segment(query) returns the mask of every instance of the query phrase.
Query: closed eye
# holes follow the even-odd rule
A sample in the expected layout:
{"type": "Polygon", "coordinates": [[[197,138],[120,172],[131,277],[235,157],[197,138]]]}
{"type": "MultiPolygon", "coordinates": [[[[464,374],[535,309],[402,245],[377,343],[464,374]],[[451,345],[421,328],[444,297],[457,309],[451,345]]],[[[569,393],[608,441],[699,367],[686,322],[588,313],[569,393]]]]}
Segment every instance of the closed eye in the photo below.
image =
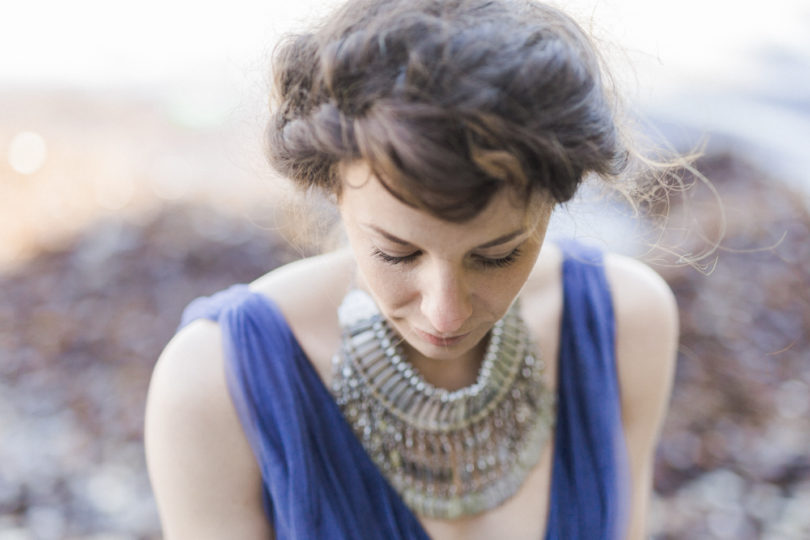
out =
{"type": "Polygon", "coordinates": [[[414,261],[421,253],[420,251],[416,251],[410,254],[403,256],[395,256],[384,252],[376,248],[372,249],[372,255],[386,263],[394,265],[399,264],[408,263],[414,261]]]}
{"type": "MultiPolygon", "coordinates": [[[[514,262],[521,254],[520,246],[504,257],[494,258],[486,257],[474,254],[473,258],[476,263],[485,268],[503,268],[508,266],[514,262]]],[[[405,256],[395,256],[384,252],[374,247],[371,255],[390,265],[406,264],[414,261],[420,256],[422,252],[418,250],[405,256]]]]}
{"type": "Polygon", "coordinates": [[[492,258],[479,256],[475,256],[478,263],[485,267],[492,268],[501,268],[506,267],[513,263],[518,258],[521,253],[520,246],[504,257],[496,258],[492,258]]]}

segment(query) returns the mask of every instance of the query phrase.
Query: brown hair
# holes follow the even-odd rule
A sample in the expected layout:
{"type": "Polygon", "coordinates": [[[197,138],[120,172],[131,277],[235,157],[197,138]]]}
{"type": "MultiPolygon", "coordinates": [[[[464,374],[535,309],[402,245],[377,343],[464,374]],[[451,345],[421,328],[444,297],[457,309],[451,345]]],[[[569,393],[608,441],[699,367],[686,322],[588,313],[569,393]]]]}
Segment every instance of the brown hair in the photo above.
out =
{"type": "Polygon", "coordinates": [[[561,203],[571,199],[585,174],[618,175],[627,165],[627,154],[614,119],[614,106],[602,81],[600,62],[587,36],[571,18],[554,8],[526,0],[351,0],[310,32],[287,37],[274,54],[274,108],[268,128],[268,155],[275,170],[304,187],[340,194],[339,164],[363,159],[386,188],[402,201],[451,221],[464,221],[478,214],[496,191],[507,185],[526,197],[542,191],[561,203]]]}

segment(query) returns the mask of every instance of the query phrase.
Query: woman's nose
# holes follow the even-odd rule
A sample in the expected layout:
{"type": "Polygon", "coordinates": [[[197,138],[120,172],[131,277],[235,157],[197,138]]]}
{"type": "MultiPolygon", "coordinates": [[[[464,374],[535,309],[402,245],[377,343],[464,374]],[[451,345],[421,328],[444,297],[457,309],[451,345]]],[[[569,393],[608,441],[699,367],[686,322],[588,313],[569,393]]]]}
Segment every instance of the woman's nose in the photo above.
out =
{"type": "Polygon", "coordinates": [[[445,267],[438,267],[429,276],[428,283],[424,283],[421,301],[421,310],[432,328],[424,330],[437,333],[442,336],[451,336],[461,330],[466,322],[472,314],[472,306],[470,296],[461,274],[445,267]]]}

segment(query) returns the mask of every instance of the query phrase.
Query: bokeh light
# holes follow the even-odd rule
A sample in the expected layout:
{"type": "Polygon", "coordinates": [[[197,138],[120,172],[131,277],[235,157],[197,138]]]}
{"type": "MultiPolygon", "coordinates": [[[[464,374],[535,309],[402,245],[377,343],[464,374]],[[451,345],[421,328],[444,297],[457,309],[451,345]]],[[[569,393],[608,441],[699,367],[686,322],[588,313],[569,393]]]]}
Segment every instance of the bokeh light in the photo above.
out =
{"type": "Polygon", "coordinates": [[[32,175],[41,169],[45,162],[47,155],[47,146],[44,138],[38,133],[31,131],[23,131],[15,135],[10,142],[8,150],[8,162],[12,169],[17,172],[24,175],[32,175]]]}

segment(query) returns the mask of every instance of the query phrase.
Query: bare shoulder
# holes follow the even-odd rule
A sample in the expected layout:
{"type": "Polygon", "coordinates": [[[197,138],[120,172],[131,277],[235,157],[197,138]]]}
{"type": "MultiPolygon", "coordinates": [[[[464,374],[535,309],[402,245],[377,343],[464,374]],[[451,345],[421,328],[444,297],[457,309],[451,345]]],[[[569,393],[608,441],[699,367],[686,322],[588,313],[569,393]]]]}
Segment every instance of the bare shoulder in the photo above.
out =
{"type": "MultiPolygon", "coordinates": [[[[273,534],[264,515],[261,492],[261,473],[233,404],[226,382],[222,332],[218,323],[198,319],[179,331],[165,348],[154,368],[147,401],[145,439],[149,472],[166,538],[268,538],[273,534]]],[[[331,322],[329,316],[337,311],[323,309],[324,303],[339,302],[349,281],[345,253],[300,260],[272,271],[250,285],[253,290],[267,296],[277,303],[293,329],[305,336],[317,335],[316,329],[331,322]]],[[[317,349],[321,341],[304,338],[310,349],[317,349]]]]}
{"type": "Polygon", "coordinates": [[[350,285],[354,270],[353,257],[347,248],[319,255],[302,259],[275,269],[256,280],[251,285],[252,289],[265,295],[282,304],[282,307],[294,313],[296,305],[305,310],[311,307],[320,308],[324,302],[339,302],[343,297],[346,288],[350,285]]]}
{"type": "Polygon", "coordinates": [[[675,297],[666,282],[654,271],[646,265],[631,258],[615,255],[607,255],[605,261],[606,272],[612,293],[616,323],[616,338],[617,364],[622,392],[623,407],[626,420],[631,424],[636,418],[643,423],[657,426],[663,414],[670,390],[678,340],[678,315],[675,297]]]}
{"type": "Polygon", "coordinates": [[[629,257],[609,253],[605,258],[605,266],[609,282],[613,292],[614,299],[621,316],[640,316],[653,315],[667,319],[673,319],[677,317],[677,310],[673,293],[661,276],[644,263],[629,257]]]}
{"type": "Polygon", "coordinates": [[[261,477],[255,460],[229,396],[225,381],[221,334],[218,324],[201,320],[189,324],[170,341],[156,364],[150,385],[146,411],[145,440],[149,472],[166,538],[217,538],[221,537],[266,538],[271,534],[261,506],[261,477]]]}
{"type": "Polygon", "coordinates": [[[628,538],[643,538],[645,534],[645,520],[652,481],[653,457],[669,401],[672,385],[678,339],[678,316],[674,295],[663,279],[654,271],[639,261],[609,254],[605,259],[606,274],[612,293],[616,325],[616,358],[621,397],[622,422],[627,446],[632,482],[632,507],[628,538]]]}
{"type": "Polygon", "coordinates": [[[355,268],[353,256],[347,248],[291,263],[265,275],[251,284],[251,288],[273,300],[278,306],[305,353],[323,380],[327,381],[330,376],[332,356],[339,346],[340,331],[337,319],[337,309],[353,281],[355,268]]]}

